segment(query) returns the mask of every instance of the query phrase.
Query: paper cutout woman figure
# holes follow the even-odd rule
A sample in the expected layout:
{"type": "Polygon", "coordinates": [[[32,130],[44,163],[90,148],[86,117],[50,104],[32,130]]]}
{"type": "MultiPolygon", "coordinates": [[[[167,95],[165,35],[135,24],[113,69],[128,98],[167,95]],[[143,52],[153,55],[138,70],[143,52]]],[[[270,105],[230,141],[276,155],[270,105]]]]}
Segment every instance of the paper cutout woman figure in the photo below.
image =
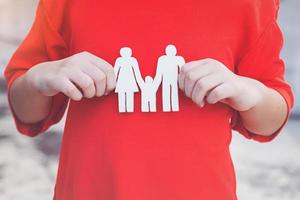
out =
{"type": "Polygon", "coordinates": [[[137,61],[136,58],[132,57],[132,50],[127,47],[123,47],[125,48],[121,48],[120,53],[121,57],[117,58],[117,59],[114,66],[114,71],[117,78],[115,92],[118,93],[118,104],[119,112],[133,112],[134,110],[134,93],[139,91],[137,84],[137,82],[140,86],[143,82],[143,80],[140,73],[139,66],[137,61]]]}
{"type": "Polygon", "coordinates": [[[142,112],[156,112],[156,93],[158,88],[159,87],[154,84],[152,77],[146,75],[145,82],[140,85],[141,90],[142,106],[142,112]]]}
{"type": "Polygon", "coordinates": [[[179,111],[178,85],[178,76],[182,66],[186,63],[183,57],[175,55],[177,54],[177,50],[175,46],[173,45],[168,45],[165,50],[166,55],[159,57],[158,62],[156,76],[154,80],[154,85],[158,86],[162,81],[162,95],[163,111],[166,112],[175,111],[179,111]]]}

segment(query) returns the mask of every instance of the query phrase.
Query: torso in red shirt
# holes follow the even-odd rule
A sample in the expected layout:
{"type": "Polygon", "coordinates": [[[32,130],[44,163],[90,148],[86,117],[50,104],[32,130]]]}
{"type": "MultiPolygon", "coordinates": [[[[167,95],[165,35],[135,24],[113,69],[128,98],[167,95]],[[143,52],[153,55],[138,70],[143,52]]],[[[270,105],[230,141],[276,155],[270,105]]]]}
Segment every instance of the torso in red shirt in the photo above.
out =
{"type": "MultiPolygon", "coordinates": [[[[200,108],[182,93],[179,94],[180,112],[162,113],[161,87],[157,95],[157,113],[142,113],[140,106],[141,102],[140,93],[135,93],[135,104],[134,113],[119,113],[117,94],[113,93],[106,97],[92,99],[79,102],[71,102],[68,115],[62,146],[62,153],[56,189],[56,199],[91,199],[142,200],[196,200],[203,199],[216,200],[235,199],[235,179],[229,152],[229,145],[231,138],[231,132],[230,121],[231,113],[228,107],[222,104],[210,105],[200,108]]],[[[165,47],[169,44],[177,45],[178,55],[185,57],[186,62],[209,57],[217,59],[221,61],[232,70],[244,47],[241,41],[243,36],[242,21],[238,19],[242,13],[240,5],[233,3],[224,9],[223,1],[198,1],[194,0],[158,1],[116,1],[78,1],[73,4],[70,13],[71,36],[70,43],[72,54],[84,51],[89,51],[112,63],[120,56],[119,51],[121,47],[127,46],[131,48],[134,56],[139,63],[142,76],[155,76],[158,58],[165,53],[165,47]]]]}

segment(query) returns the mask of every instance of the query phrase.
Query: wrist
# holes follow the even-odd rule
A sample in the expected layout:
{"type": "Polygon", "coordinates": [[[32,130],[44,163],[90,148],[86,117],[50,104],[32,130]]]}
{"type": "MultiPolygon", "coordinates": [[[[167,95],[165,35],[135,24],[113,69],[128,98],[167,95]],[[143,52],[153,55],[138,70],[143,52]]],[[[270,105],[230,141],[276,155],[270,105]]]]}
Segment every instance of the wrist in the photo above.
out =
{"type": "Polygon", "coordinates": [[[262,83],[261,82],[254,79],[242,76],[238,76],[238,84],[237,82],[238,88],[237,95],[233,98],[236,100],[232,101],[237,104],[239,104],[234,106],[241,108],[237,111],[244,112],[248,111],[252,109],[253,109],[264,102],[265,98],[268,94],[269,93],[269,89],[262,83]]]}
{"type": "Polygon", "coordinates": [[[50,106],[52,103],[53,97],[48,97],[43,95],[31,85],[30,77],[25,73],[14,81],[12,86],[10,90],[9,98],[14,111],[19,120],[25,123],[34,123],[39,121],[45,118],[48,114],[50,110],[50,106]]]}
{"type": "Polygon", "coordinates": [[[27,91],[27,94],[35,98],[33,99],[38,99],[39,101],[48,102],[49,105],[52,101],[53,96],[48,96],[44,94],[43,93],[39,88],[42,87],[42,83],[38,82],[40,81],[36,79],[33,73],[29,70],[21,77],[20,84],[23,85],[25,91],[27,91]]]}
{"type": "Polygon", "coordinates": [[[248,84],[248,98],[253,98],[255,103],[254,104],[252,107],[254,107],[263,102],[264,102],[265,98],[269,93],[269,90],[264,84],[257,80],[250,78],[245,78],[245,80],[248,84]]]}
{"type": "Polygon", "coordinates": [[[35,84],[36,81],[30,70],[28,70],[23,76],[20,81],[22,85],[26,88],[26,91],[31,92],[29,93],[35,95],[33,96],[39,95],[39,96],[43,94],[38,90],[39,89],[35,86],[38,84],[35,84]]]}

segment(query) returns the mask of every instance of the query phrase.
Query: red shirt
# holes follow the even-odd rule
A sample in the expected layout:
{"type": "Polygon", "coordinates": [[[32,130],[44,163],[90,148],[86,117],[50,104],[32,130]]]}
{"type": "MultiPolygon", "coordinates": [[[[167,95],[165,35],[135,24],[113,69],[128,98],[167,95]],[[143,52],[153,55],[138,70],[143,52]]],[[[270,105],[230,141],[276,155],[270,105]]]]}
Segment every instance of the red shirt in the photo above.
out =
{"type": "MultiPolygon", "coordinates": [[[[119,113],[116,92],[104,97],[83,100],[79,102],[70,101],[63,138],[59,167],[55,191],[55,200],[197,200],[201,199],[218,200],[236,200],[236,186],[234,170],[229,150],[233,128],[249,138],[262,142],[271,141],[280,131],[269,137],[264,137],[251,133],[244,128],[238,113],[229,107],[221,103],[214,105],[206,104],[204,108],[199,108],[180,91],[180,112],[162,113],[161,88],[157,95],[157,113],[142,113],[140,109],[140,93],[135,93],[135,113],[119,113]]],[[[36,19],[30,32],[11,60],[5,72],[9,89],[13,81],[37,63],[60,59],[84,51],[88,51],[106,60],[112,64],[119,55],[120,48],[126,46],[131,47],[135,58],[139,61],[142,76],[150,75],[154,78],[158,56],[163,55],[166,44],[175,44],[178,50],[178,55],[183,56],[187,62],[209,57],[219,60],[235,73],[256,79],[279,92],[285,98],[290,112],[294,100],[290,87],[284,80],[284,64],[279,55],[282,45],[282,34],[277,22],[278,3],[274,0],[213,0],[209,1],[199,0],[153,0],[149,1],[131,0],[124,1],[56,0],[42,0],[38,7],[36,19]]],[[[42,122],[35,124],[25,124],[20,121],[12,110],[18,130],[25,135],[34,136],[45,131],[60,120],[66,108],[68,100],[63,94],[57,94],[54,99],[49,116],[42,122]]]]}

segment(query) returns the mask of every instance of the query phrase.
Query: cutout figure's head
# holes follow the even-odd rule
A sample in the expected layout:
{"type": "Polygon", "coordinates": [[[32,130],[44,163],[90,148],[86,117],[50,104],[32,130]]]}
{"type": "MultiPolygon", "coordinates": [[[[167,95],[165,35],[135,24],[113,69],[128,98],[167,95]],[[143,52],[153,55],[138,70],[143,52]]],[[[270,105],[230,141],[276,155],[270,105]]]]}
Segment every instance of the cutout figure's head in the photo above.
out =
{"type": "Polygon", "coordinates": [[[145,81],[145,83],[152,83],[153,82],[153,78],[149,76],[146,76],[145,81]]]}
{"type": "Polygon", "coordinates": [[[132,55],[132,50],[131,49],[127,47],[123,47],[122,49],[121,47],[120,54],[122,57],[131,57],[132,55]]]}
{"type": "Polygon", "coordinates": [[[175,56],[177,54],[177,50],[175,46],[173,45],[169,45],[167,46],[165,51],[166,55],[171,56],[175,56]]]}

